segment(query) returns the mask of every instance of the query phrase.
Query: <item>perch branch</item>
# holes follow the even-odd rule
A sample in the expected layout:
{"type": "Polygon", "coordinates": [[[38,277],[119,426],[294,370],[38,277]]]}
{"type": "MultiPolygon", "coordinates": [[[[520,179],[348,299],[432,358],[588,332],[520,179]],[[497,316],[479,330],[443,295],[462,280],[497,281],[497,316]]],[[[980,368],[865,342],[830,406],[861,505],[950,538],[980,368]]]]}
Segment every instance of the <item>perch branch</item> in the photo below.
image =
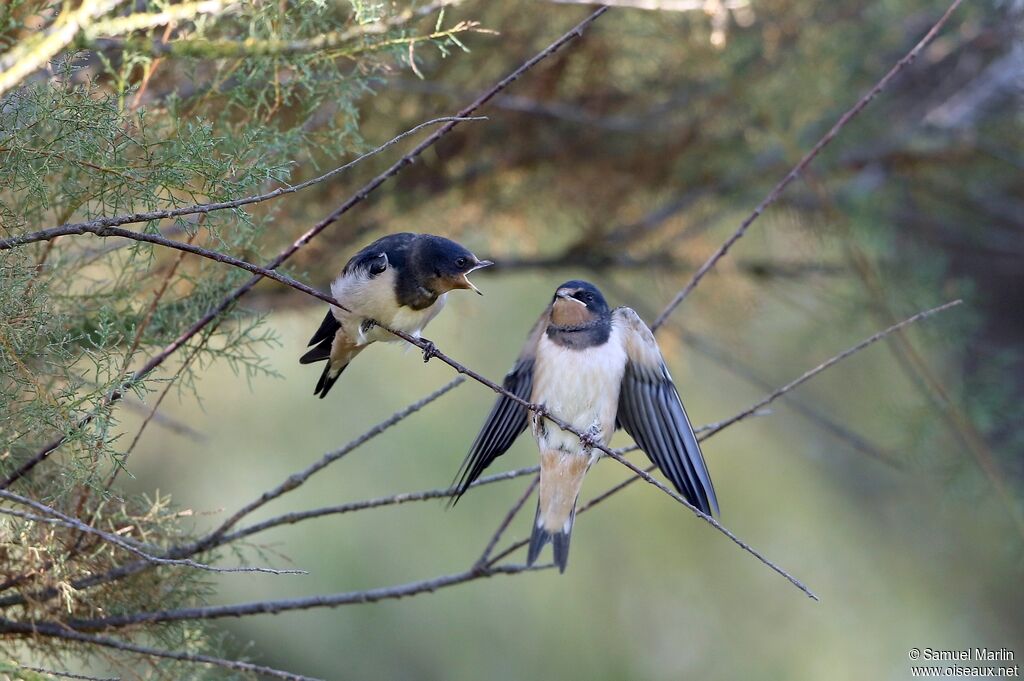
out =
{"type": "Polygon", "coordinates": [[[485,568],[488,564],[490,556],[497,544],[508,527],[530,497],[539,483],[539,475],[535,475],[523,493],[513,505],[499,524],[474,566],[479,569],[485,568]]]}

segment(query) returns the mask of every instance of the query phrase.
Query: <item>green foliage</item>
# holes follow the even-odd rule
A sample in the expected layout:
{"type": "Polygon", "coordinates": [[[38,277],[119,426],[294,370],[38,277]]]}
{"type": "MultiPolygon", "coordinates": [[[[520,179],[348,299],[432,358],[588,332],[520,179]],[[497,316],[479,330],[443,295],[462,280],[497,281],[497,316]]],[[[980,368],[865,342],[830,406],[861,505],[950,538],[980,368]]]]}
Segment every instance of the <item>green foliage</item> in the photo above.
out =
{"type": "MultiPolygon", "coordinates": [[[[172,24],[149,21],[150,14],[188,7],[155,1],[133,4],[133,14],[95,18],[53,62],[51,72],[32,79],[0,98],[0,239],[91,218],[243,198],[290,182],[299,167],[306,173],[362,150],[358,105],[382,74],[408,64],[412,44],[431,44],[443,50],[473,25],[462,23],[447,29],[429,8],[357,3],[353,7],[320,1],[232,3],[219,13],[186,16],[172,24]]],[[[196,398],[196,377],[213,362],[224,362],[247,377],[268,373],[264,349],[277,341],[261,315],[234,306],[178,351],[167,370],[138,378],[131,375],[248,277],[241,271],[137,242],[86,237],[60,239],[0,252],[0,472],[4,479],[56,437],[65,439],[51,459],[17,483],[41,500],[105,530],[141,540],[156,553],[191,540],[190,530],[167,498],[120,498],[111,487],[130,450],[130,442],[113,436],[119,421],[110,396],[128,392],[128,399],[149,398],[170,387],[196,398]]],[[[84,575],[101,574],[133,557],[117,547],[62,527],[4,516],[0,532],[0,597],[58,589],[60,597],[21,605],[20,617],[49,621],[201,602],[210,587],[202,572],[174,567],[155,569],[108,586],[78,591],[67,585],[84,575]]],[[[256,261],[266,260],[284,237],[272,209],[260,206],[147,223],[136,227],[256,261]]],[[[9,48],[69,10],[62,3],[21,0],[0,8],[0,50],[9,48]]],[[[227,644],[194,623],[157,628],[134,639],[179,650],[215,653],[227,644]]],[[[69,646],[40,638],[23,640],[26,651],[58,660],[69,646]]],[[[178,663],[162,661],[151,673],[160,678],[178,663]]]]}

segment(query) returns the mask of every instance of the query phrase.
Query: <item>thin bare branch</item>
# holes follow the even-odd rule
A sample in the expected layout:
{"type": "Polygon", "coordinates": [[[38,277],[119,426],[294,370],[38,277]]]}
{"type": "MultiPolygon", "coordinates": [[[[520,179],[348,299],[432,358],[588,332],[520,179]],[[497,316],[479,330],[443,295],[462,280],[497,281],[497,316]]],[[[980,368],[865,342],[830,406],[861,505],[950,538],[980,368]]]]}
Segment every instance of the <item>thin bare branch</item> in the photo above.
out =
{"type": "MultiPolygon", "coordinates": [[[[386,506],[396,505],[433,499],[450,498],[459,491],[455,485],[443,488],[395,494],[337,505],[284,514],[221,536],[213,546],[206,548],[214,548],[280,525],[293,524],[306,520],[323,516],[344,514],[386,506]]],[[[480,477],[471,484],[470,488],[513,479],[537,473],[540,467],[535,465],[514,470],[480,477]]]]}
{"type": "Polygon", "coordinates": [[[475,564],[479,568],[487,567],[491,554],[505,531],[530,497],[539,483],[539,475],[535,475],[523,493],[510,509],[498,526],[475,564]]]}
{"type": "Polygon", "coordinates": [[[702,511],[676,492],[654,478],[647,472],[616,453],[612,452],[608,455],[631,470],[637,476],[660,490],[691,510],[697,516],[728,537],[735,543],[770,568],[782,576],[812,599],[818,601],[818,597],[804,584],[738,537],[712,517],[702,511]]]}
{"type": "Polygon", "coordinates": [[[201,215],[263,202],[300,191],[328,180],[350,169],[361,162],[380,153],[409,136],[429,127],[442,123],[487,120],[482,116],[467,116],[463,117],[440,117],[419,124],[379,146],[332,170],[319,176],[295,185],[283,186],[265,193],[228,201],[197,204],[171,209],[143,212],[98,218],[80,223],[69,223],[25,234],[0,241],[0,251],[31,243],[50,240],[65,235],[93,234],[101,237],[120,236],[171,247],[201,255],[203,249],[195,250],[178,247],[186,244],[168,239],[154,240],[147,238],[160,235],[145,234],[128,230],[113,230],[119,225],[139,223],[197,214],[201,215]]]}
{"type": "Polygon", "coordinates": [[[129,643],[118,639],[92,635],[73,630],[62,624],[43,622],[18,622],[0,618],[0,633],[30,636],[43,636],[73,641],[152,657],[156,657],[188,662],[201,663],[228,669],[266,675],[291,681],[322,681],[315,678],[283,671],[260,665],[199,654],[165,650],[129,643]]]}
{"type": "MultiPolygon", "coordinates": [[[[442,352],[433,342],[378,324],[382,328],[423,350],[425,361],[434,358],[440,359],[461,374],[468,376],[490,388],[495,392],[506,396],[535,413],[547,419],[560,428],[575,435],[613,458],[619,458],[618,454],[605,445],[595,442],[581,431],[551,412],[546,407],[526,401],[442,352]]],[[[219,533],[227,530],[240,518],[265,503],[264,497],[274,498],[300,484],[305,478],[300,473],[298,482],[294,485],[287,481],[277,489],[266,493],[261,498],[240,511],[206,539],[211,541],[215,540],[219,533]]],[[[768,566],[813,597],[811,593],[798,581],[708,516],[701,515],[744,550],[752,554],[768,566]]],[[[285,276],[275,274],[275,279],[292,287],[317,297],[333,305],[341,305],[331,297],[285,276]]],[[[330,457],[338,452],[327,455],[321,463],[311,467],[311,474],[334,459],[330,457]]],[[[351,448],[343,448],[343,452],[351,451],[351,448]]]]}
{"type": "Polygon", "coordinates": [[[650,327],[656,331],[699,283],[702,279],[746,232],[752,223],[766,210],[853,118],[857,116],[900,72],[914,61],[925,47],[932,41],[945,25],[962,0],[954,0],[947,10],[916,45],[885,74],[869,91],[860,98],[854,106],[844,113],[832,127],[773,189],[741,224],[738,228],[706,261],[650,327]]]}
{"type": "Polygon", "coordinates": [[[36,667],[21,665],[21,669],[47,675],[64,678],[74,679],[82,681],[121,681],[119,677],[98,677],[79,674],[64,671],[54,670],[36,667]]]}
{"type": "MultiPolygon", "coordinates": [[[[291,599],[262,601],[222,606],[212,606],[136,613],[89,620],[68,620],[67,625],[80,632],[109,630],[144,624],[177,621],[193,621],[276,613],[317,608],[333,608],[347,605],[373,603],[385,600],[392,600],[430,592],[482,578],[545,569],[552,566],[503,565],[480,569],[474,568],[464,571],[434,578],[381,588],[291,599]]],[[[0,632],[4,628],[0,622],[0,632]]]]}
{"type": "Polygon", "coordinates": [[[464,379],[460,376],[416,402],[397,412],[338,449],[327,453],[319,460],[305,469],[288,477],[285,481],[274,488],[263,493],[260,497],[246,505],[226,520],[216,529],[196,544],[197,548],[195,552],[201,551],[207,545],[213,542],[243,518],[272,500],[301,486],[313,475],[421,409],[463,383],[464,379]]]}
{"type": "Polygon", "coordinates": [[[742,419],[752,415],[786,393],[839,362],[895,332],[909,325],[933,315],[962,304],[962,300],[958,299],[939,306],[917,313],[875,334],[807,371],[797,378],[776,390],[743,411],[730,418],[716,424],[704,437],[709,437],[715,433],[742,419]]]}
{"type": "Polygon", "coordinates": [[[269,568],[247,566],[228,568],[215,567],[187,559],[174,559],[158,557],[142,549],[139,544],[110,533],[100,530],[37,501],[8,491],[0,490],[0,498],[32,508],[47,515],[42,516],[21,512],[14,509],[0,507],[0,513],[40,523],[55,524],[74,529],[96,536],[111,544],[142,558],[145,562],[155,565],[180,565],[212,572],[254,572],[281,575],[286,574],[309,574],[303,570],[280,570],[269,568]]]}

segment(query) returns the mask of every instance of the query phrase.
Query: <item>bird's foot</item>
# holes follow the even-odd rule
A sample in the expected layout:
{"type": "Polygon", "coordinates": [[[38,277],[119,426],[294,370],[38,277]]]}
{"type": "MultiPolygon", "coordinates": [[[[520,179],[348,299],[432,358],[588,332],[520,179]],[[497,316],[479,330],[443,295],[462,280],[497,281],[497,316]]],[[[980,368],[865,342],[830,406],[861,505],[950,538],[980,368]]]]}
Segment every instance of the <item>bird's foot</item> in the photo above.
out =
{"type": "Polygon", "coordinates": [[[439,351],[435,343],[429,340],[421,338],[424,343],[421,347],[422,349],[424,363],[427,363],[431,359],[437,356],[439,351]]]}
{"type": "Polygon", "coordinates": [[[579,436],[580,442],[583,447],[586,451],[590,451],[601,444],[600,439],[600,432],[598,426],[593,426],[579,436]]]}

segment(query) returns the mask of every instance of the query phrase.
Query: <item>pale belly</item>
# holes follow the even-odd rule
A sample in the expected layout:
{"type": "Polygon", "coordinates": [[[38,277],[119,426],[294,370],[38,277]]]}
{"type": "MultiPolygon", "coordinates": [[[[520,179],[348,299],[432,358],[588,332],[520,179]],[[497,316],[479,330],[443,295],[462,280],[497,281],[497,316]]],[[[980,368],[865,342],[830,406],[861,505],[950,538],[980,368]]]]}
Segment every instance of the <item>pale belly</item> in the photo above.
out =
{"type": "MultiPolygon", "coordinates": [[[[543,336],[538,346],[532,401],[546,406],[551,413],[605,444],[609,442],[614,431],[621,382],[626,362],[626,355],[614,332],[608,342],[601,346],[580,350],[571,350],[558,345],[543,336]]],[[[556,450],[582,454],[579,438],[549,422],[542,426],[533,419],[533,432],[541,451],[556,450]]]]}
{"type": "MultiPolygon", "coordinates": [[[[407,307],[398,308],[387,320],[380,320],[391,328],[411,335],[418,338],[422,331],[433,318],[438,315],[444,306],[447,293],[443,294],[429,307],[417,311],[407,307]]],[[[382,342],[393,342],[403,340],[385,330],[378,328],[373,328],[361,335],[363,343],[382,342]]]]}
{"type": "Polygon", "coordinates": [[[445,305],[447,294],[440,295],[432,306],[419,310],[397,305],[395,301],[393,270],[375,279],[338,279],[332,285],[332,294],[348,307],[348,311],[332,307],[335,316],[341,324],[347,344],[360,346],[379,341],[392,342],[402,340],[380,327],[368,327],[363,323],[368,319],[373,319],[388,327],[418,337],[427,324],[438,314],[445,305]]]}

